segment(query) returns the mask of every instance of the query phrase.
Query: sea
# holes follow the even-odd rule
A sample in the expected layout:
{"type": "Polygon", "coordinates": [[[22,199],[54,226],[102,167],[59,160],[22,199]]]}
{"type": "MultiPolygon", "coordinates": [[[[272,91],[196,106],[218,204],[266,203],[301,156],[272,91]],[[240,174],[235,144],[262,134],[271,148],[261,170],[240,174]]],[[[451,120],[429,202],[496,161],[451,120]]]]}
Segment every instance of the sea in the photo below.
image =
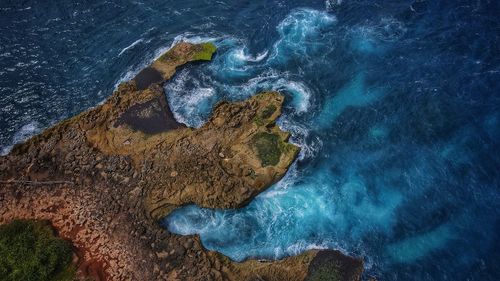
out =
{"type": "Polygon", "coordinates": [[[319,1],[139,0],[121,1],[1,0],[0,5],[0,153],[5,156],[14,145],[65,119],[102,103],[121,82],[128,80],[176,42],[213,42],[218,48],[212,62],[183,66],[165,86],[165,93],[177,120],[195,128],[207,121],[214,105],[221,100],[239,101],[266,90],[281,91],[286,97],[282,116],[278,120],[279,128],[292,133],[290,141],[301,147],[301,152],[284,177],[241,209],[206,209],[191,205],[179,208],[159,223],[168,230],[182,235],[199,234],[205,247],[223,254],[235,261],[254,259],[274,260],[300,254],[310,249],[337,249],[348,255],[363,258],[365,268],[364,279],[417,281],[434,280],[500,281],[500,0],[445,1],[407,0],[394,1],[342,0],[319,1]]]}

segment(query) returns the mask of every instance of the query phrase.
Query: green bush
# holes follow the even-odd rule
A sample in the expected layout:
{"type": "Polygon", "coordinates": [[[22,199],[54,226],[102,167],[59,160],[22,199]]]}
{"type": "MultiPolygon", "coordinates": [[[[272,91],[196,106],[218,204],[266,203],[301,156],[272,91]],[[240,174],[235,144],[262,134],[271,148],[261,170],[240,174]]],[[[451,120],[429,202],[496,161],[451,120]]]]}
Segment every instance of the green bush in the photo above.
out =
{"type": "Polygon", "coordinates": [[[5,225],[0,225],[0,280],[11,281],[23,280],[28,281],[65,280],[73,280],[74,274],[73,266],[71,265],[72,255],[71,245],[66,241],[55,236],[53,230],[49,224],[43,221],[23,220],[15,220],[10,223],[5,225]]]}

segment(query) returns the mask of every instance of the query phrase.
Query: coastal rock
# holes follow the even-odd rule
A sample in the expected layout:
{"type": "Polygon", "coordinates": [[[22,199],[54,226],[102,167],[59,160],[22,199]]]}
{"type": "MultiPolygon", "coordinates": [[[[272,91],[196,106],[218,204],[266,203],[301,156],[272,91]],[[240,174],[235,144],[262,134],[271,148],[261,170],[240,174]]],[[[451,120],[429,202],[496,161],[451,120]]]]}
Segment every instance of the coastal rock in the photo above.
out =
{"type": "MultiPolygon", "coordinates": [[[[235,208],[243,206],[259,193],[282,177],[297,155],[299,148],[288,142],[289,134],[280,130],[274,123],[281,113],[284,96],[276,92],[265,92],[243,101],[217,103],[210,119],[201,128],[193,129],[177,122],[169,108],[162,84],[173,76],[177,68],[192,61],[210,60],[216,48],[210,43],[192,44],[183,42],[176,45],[140,73],[131,81],[123,83],[103,104],[62,122],[21,144],[16,145],[10,154],[0,158],[0,223],[6,223],[16,218],[49,220],[63,238],[71,240],[77,251],[77,264],[79,277],[89,276],[95,280],[305,280],[309,271],[316,272],[323,262],[332,263],[332,258],[323,259],[323,251],[309,251],[303,254],[277,261],[263,263],[253,260],[237,263],[218,253],[204,249],[198,236],[178,236],[165,230],[156,222],[180,206],[193,203],[203,207],[216,208],[235,208]]],[[[341,280],[358,280],[362,267],[362,263],[353,263],[354,273],[341,280]]],[[[349,258],[337,253],[335,259],[349,258]]]]}

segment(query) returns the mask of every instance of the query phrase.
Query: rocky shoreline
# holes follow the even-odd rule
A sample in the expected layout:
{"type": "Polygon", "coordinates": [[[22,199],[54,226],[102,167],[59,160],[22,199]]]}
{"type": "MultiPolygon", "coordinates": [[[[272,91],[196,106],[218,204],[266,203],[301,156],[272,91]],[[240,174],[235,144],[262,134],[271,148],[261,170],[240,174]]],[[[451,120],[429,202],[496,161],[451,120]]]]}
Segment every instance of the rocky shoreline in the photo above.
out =
{"type": "Polygon", "coordinates": [[[179,43],[138,74],[133,80],[121,84],[105,103],[62,122],[21,144],[15,146],[9,155],[0,158],[0,223],[7,223],[15,218],[49,220],[61,237],[70,240],[77,249],[79,276],[102,280],[359,280],[363,269],[363,262],[331,250],[315,250],[277,261],[261,262],[253,260],[237,263],[218,253],[204,249],[198,236],[182,236],[171,233],[159,226],[158,221],[180,205],[191,204],[212,208],[241,208],[254,197],[283,176],[300,149],[287,141],[289,134],[280,130],[275,123],[280,114],[284,97],[276,92],[264,92],[244,101],[231,103],[223,102],[216,106],[209,121],[199,129],[189,128],[175,120],[168,106],[162,85],[174,75],[177,68],[194,61],[210,60],[216,47],[209,43],[199,44],[179,43]],[[327,279],[317,279],[323,275],[328,274],[327,279]]]}

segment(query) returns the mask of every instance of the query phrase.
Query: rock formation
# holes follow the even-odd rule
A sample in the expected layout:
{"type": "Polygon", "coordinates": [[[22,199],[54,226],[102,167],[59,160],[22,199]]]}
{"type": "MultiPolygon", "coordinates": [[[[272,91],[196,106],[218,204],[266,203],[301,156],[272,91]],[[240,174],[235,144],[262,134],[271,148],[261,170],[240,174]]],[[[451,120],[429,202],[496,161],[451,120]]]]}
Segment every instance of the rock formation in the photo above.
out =
{"type": "Polygon", "coordinates": [[[9,155],[0,158],[0,224],[16,218],[40,219],[49,220],[62,237],[72,242],[79,257],[78,265],[80,277],[89,276],[97,280],[306,280],[327,264],[337,265],[338,280],[358,280],[362,270],[362,261],[345,256],[335,251],[309,251],[303,254],[277,261],[261,262],[253,260],[237,263],[218,253],[204,249],[198,236],[175,235],[160,227],[157,222],[179,206],[191,203],[210,208],[235,208],[243,206],[257,194],[281,178],[297,155],[299,148],[287,142],[289,134],[280,130],[274,123],[280,114],[284,97],[276,92],[265,92],[241,102],[222,102],[216,105],[211,118],[201,128],[193,129],[177,122],[169,108],[162,85],[175,74],[176,68],[193,61],[210,60],[216,48],[211,43],[199,44],[179,43],[142,71],[131,81],[122,84],[103,104],[62,122],[21,144],[16,145],[9,155]]]}

